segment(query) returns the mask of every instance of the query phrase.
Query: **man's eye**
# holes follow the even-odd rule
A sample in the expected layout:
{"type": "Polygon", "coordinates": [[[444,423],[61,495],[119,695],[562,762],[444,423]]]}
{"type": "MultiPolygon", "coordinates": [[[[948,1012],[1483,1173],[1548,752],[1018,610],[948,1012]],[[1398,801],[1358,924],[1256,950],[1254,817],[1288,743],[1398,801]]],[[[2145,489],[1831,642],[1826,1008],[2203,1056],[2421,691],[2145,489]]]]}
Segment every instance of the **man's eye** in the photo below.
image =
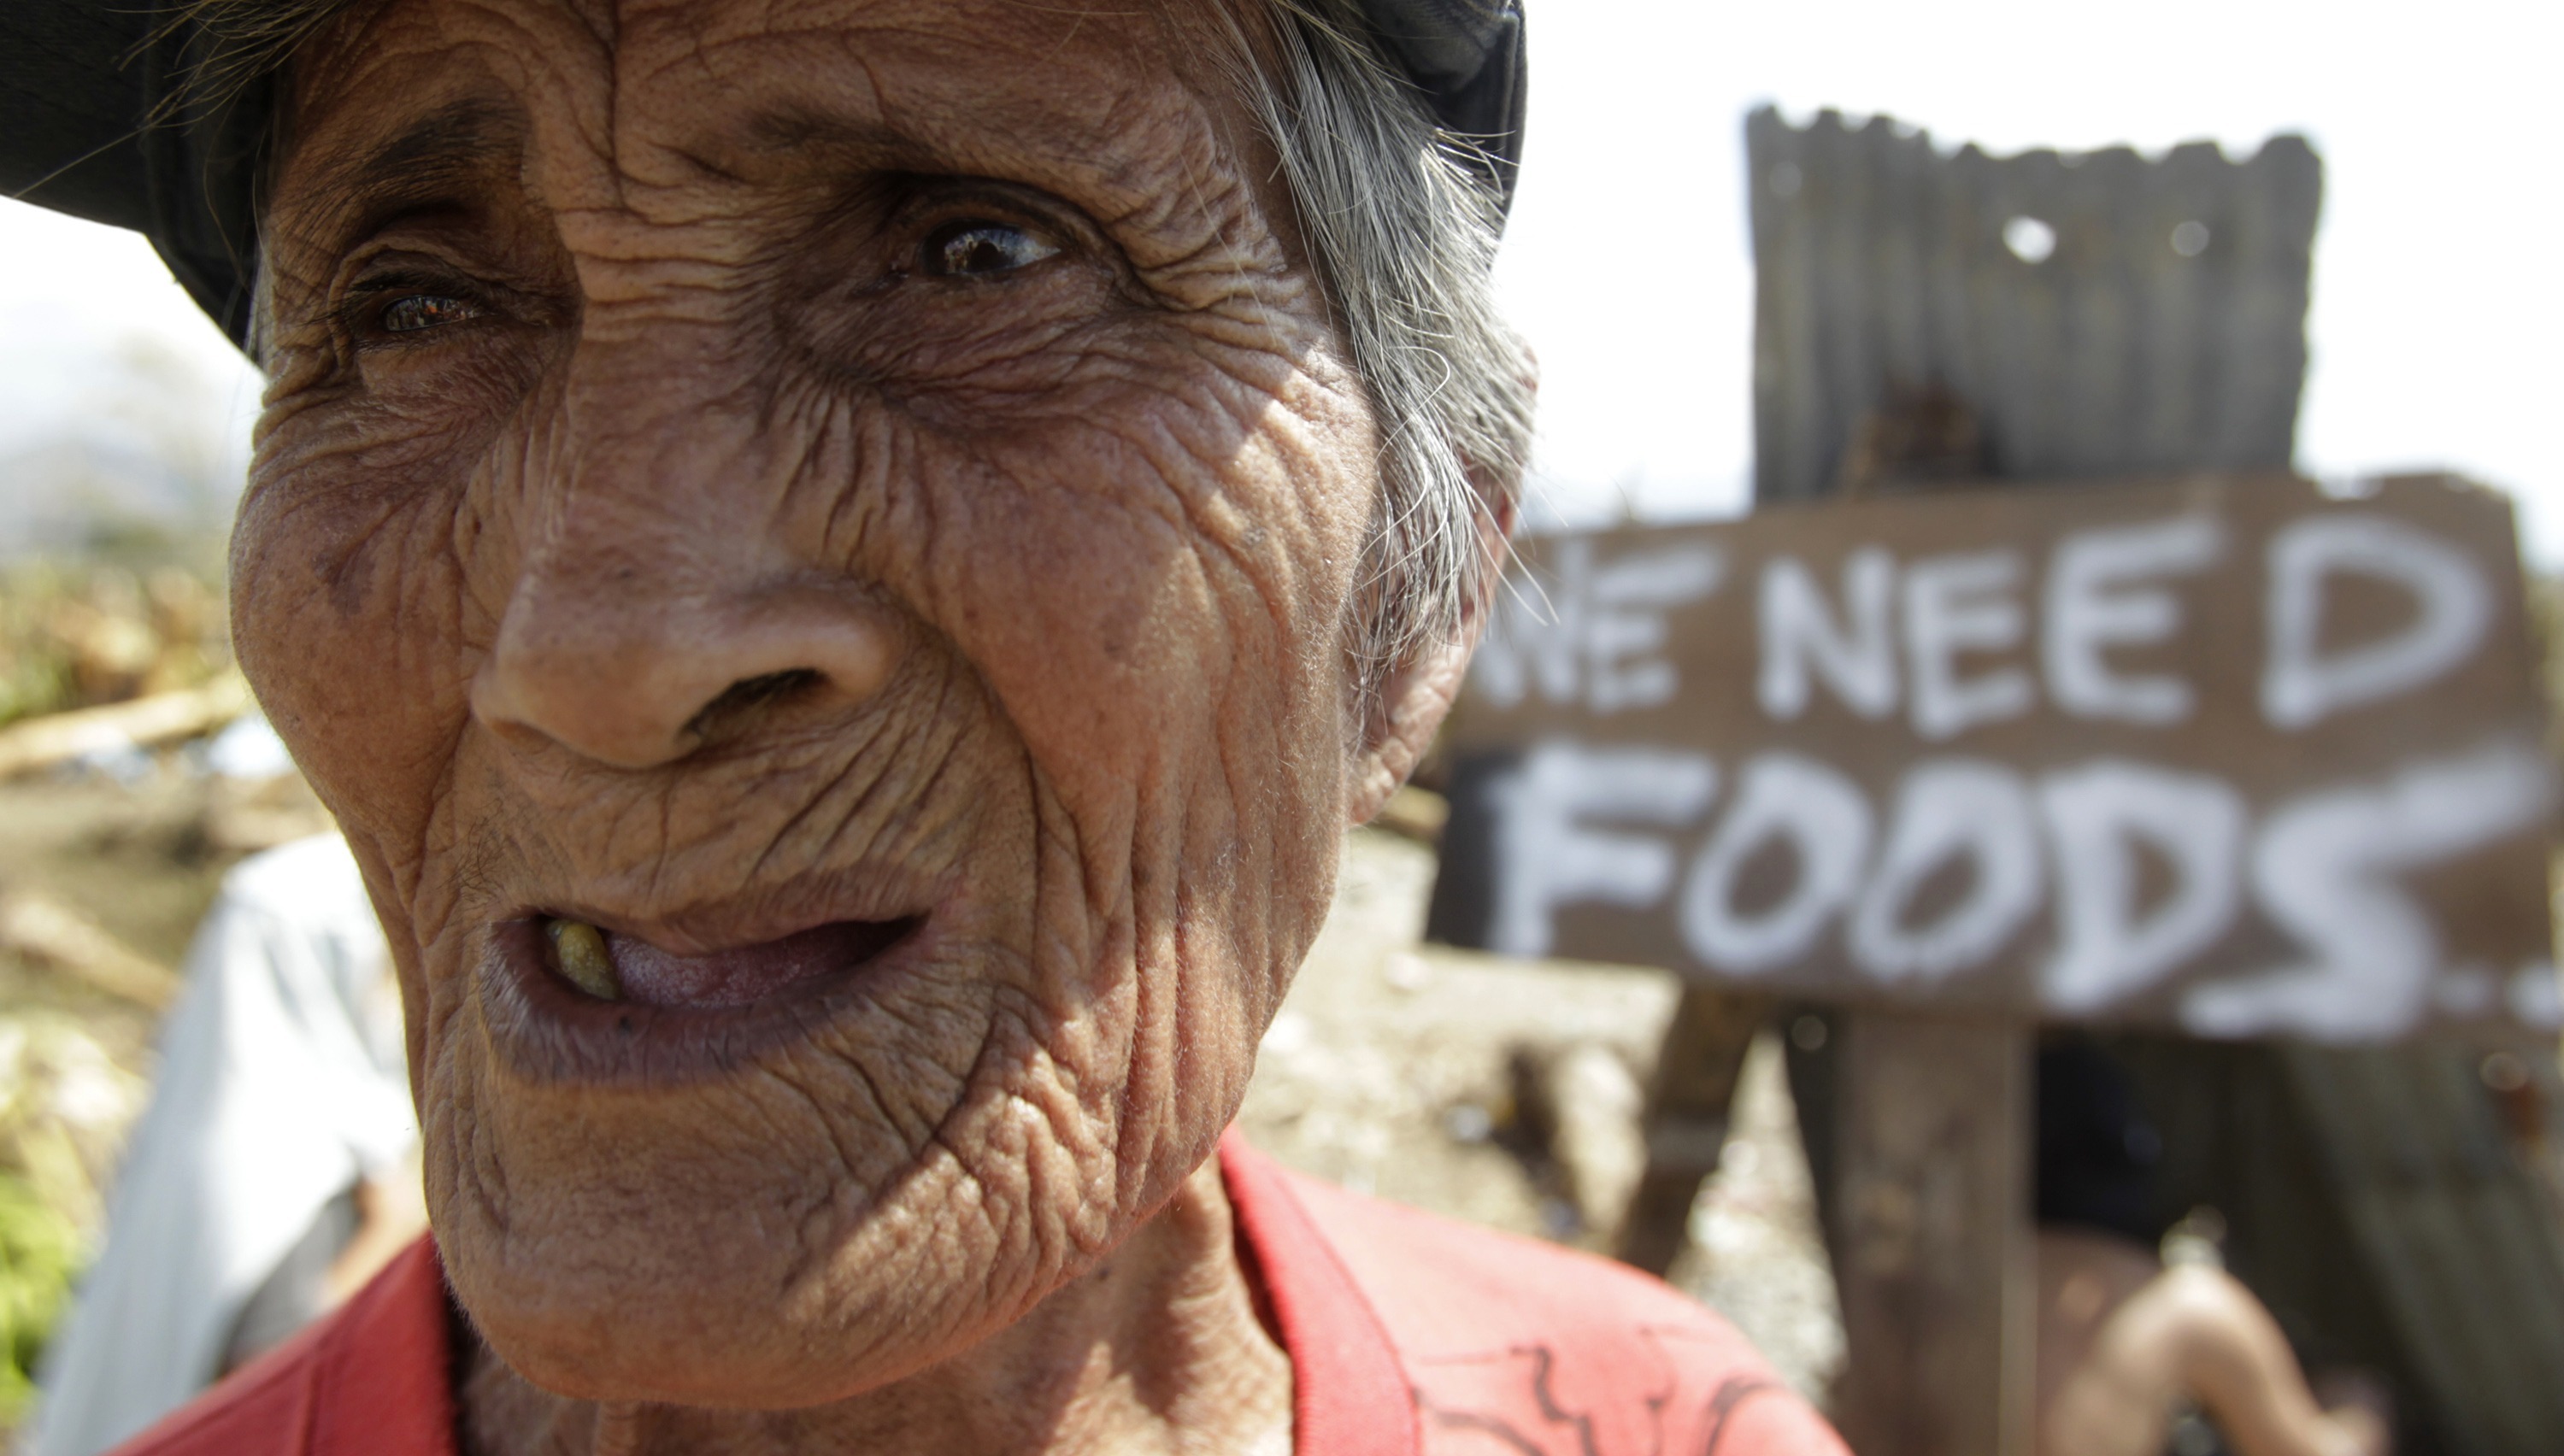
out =
{"type": "Polygon", "coordinates": [[[976,220],[947,224],[928,236],[923,249],[922,270],[931,276],[967,278],[995,276],[1034,264],[1056,255],[1060,249],[1024,230],[1004,223],[976,220]]]}
{"type": "Polygon", "coordinates": [[[385,332],[407,332],[423,330],[464,321],[476,316],[479,311],[469,302],[451,297],[421,294],[402,296],[387,306],[379,316],[379,325],[385,332]]]}

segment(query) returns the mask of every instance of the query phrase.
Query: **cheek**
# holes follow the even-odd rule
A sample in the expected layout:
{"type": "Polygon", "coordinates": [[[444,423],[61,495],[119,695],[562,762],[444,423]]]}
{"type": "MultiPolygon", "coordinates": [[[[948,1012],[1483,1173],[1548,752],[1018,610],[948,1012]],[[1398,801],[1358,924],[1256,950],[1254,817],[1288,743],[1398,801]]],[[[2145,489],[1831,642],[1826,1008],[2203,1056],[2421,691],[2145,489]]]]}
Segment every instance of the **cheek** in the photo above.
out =
{"type": "Polygon", "coordinates": [[[1290,368],[1265,381],[1220,377],[1127,401],[1099,400],[1076,423],[977,450],[985,474],[948,477],[941,515],[948,528],[922,588],[923,605],[975,668],[1021,741],[1078,867],[1075,901],[1044,900],[1043,926],[1064,940],[1105,920],[1139,974],[1093,1014],[1121,1029],[1103,1034],[1104,1060],[1119,1063],[1134,1036],[1143,1048],[1125,1074],[1194,1110],[1223,1108],[1244,1077],[1256,1038],[1322,921],[1331,892],[1347,766],[1344,623],[1370,512],[1367,417],[1349,392],[1290,368]],[[1188,1047],[1145,1050],[1153,1036],[1185,1027],[1188,1047]]]}
{"type": "Polygon", "coordinates": [[[467,556],[492,544],[462,512],[464,494],[453,452],[302,438],[289,422],[264,440],[232,540],[233,626],[238,655],[264,709],[351,839],[403,858],[410,854],[467,710],[468,665],[488,631],[468,609],[467,556]]]}
{"type": "Polygon", "coordinates": [[[493,614],[473,611],[475,576],[514,556],[502,504],[516,493],[493,491],[487,473],[506,432],[528,418],[550,350],[533,333],[493,333],[482,346],[453,358],[426,353],[359,356],[353,378],[337,379],[336,346],[315,336],[283,348],[232,545],[233,629],[243,667],[277,728],[350,835],[401,833],[424,819],[425,798],[465,715],[470,666],[492,637],[493,614]]]}
{"type": "Polygon", "coordinates": [[[1334,803],[1304,794],[1340,772],[1344,617],[1371,504],[1358,443],[1370,435],[1361,410],[1339,392],[1293,369],[1268,380],[1226,376],[1142,400],[1101,400],[1075,428],[1048,431],[984,451],[997,487],[963,492],[943,511],[960,525],[930,584],[936,612],[989,682],[1037,762],[1074,801],[1112,800],[1174,775],[1207,774],[1219,782],[1186,784],[1217,799],[1247,784],[1299,779],[1277,802],[1334,803]]]}

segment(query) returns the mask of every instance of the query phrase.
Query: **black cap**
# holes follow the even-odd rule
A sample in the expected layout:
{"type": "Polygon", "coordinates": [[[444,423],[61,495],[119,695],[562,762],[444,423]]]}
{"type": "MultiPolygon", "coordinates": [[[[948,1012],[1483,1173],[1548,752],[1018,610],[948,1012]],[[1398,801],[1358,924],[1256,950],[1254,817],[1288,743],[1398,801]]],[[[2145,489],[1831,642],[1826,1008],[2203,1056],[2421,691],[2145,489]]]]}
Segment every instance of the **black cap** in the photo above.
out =
{"type": "Polygon", "coordinates": [[[70,214],[142,232],[192,297],[236,342],[246,337],[256,251],[254,179],[268,111],[268,90],[260,84],[218,108],[191,102],[185,80],[194,72],[204,37],[139,0],[7,0],[0,4],[0,193],[70,214]]]}
{"type": "MultiPolygon", "coordinates": [[[[189,89],[208,42],[200,28],[145,0],[0,0],[0,194],[144,234],[191,296],[236,342],[246,340],[256,252],[256,181],[273,95],[263,81],[214,104],[189,89]]],[[[1421,90],[1445,128],[1475,144],[1486,173],[1509,205],[1519,161],[1526,76],[1521,0],[1363,0],[1363,8],[1383,46],[1421,90]]]]}
{"type": "Polygon", "coordinates": [[[1520,0],[1365,0],[1364,8],[1376,34],[1423,93],[1444,128],[1475,144],[1504,204],[1510,206],[1520,159],[1527,80],[1523,14],[1520,0]]]}

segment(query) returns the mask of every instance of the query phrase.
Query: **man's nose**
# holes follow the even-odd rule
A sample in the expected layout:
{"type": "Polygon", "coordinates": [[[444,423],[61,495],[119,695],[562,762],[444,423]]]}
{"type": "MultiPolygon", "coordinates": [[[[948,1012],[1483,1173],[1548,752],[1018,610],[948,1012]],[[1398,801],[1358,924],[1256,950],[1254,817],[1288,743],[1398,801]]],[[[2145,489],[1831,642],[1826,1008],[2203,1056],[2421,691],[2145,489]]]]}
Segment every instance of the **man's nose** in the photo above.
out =
{"type": "Polygon", "coordinates": [[[538,735],[599,763],[632,770],[668,764],[710,744],[752,734],[777,715],[847,710],[876,694],[896,667],[899,638],[883,612],[859,593],[789,578],[706,580],[702,561],[653,563],[616,551],[579,560],[580,553],[555,549],[531,559],[503,617],[495,646],[471,688],[474,717],[504,736],[523,742],[538,735]]]}

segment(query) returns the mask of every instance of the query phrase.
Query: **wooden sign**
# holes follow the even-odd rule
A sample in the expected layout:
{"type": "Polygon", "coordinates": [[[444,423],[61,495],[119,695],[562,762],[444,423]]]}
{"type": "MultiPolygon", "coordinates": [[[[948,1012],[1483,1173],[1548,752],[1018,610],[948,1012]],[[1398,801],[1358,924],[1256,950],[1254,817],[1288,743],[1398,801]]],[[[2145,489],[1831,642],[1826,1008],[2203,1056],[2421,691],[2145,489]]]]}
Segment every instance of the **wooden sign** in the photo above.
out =
{"type": "Polygon", "coordinates": [[[2560,1018],[2547,916],[2548,837],[2558,778],[2549,758],[2507,502],[2444,477],[2390,480],[2351,500],[2282,474],[1926,495],[1765,512],[1728,523],[1553,536],[1530,543],[1476,660],[1451,731],[1453,809],[1432,916],[1436,937],[1504,952],[1665,965],[1705,979],[1804,997],[2174,1024],[2204,1036],[2382,1041],[2434,1024],[2552,1029],[2560,1018]]]}

